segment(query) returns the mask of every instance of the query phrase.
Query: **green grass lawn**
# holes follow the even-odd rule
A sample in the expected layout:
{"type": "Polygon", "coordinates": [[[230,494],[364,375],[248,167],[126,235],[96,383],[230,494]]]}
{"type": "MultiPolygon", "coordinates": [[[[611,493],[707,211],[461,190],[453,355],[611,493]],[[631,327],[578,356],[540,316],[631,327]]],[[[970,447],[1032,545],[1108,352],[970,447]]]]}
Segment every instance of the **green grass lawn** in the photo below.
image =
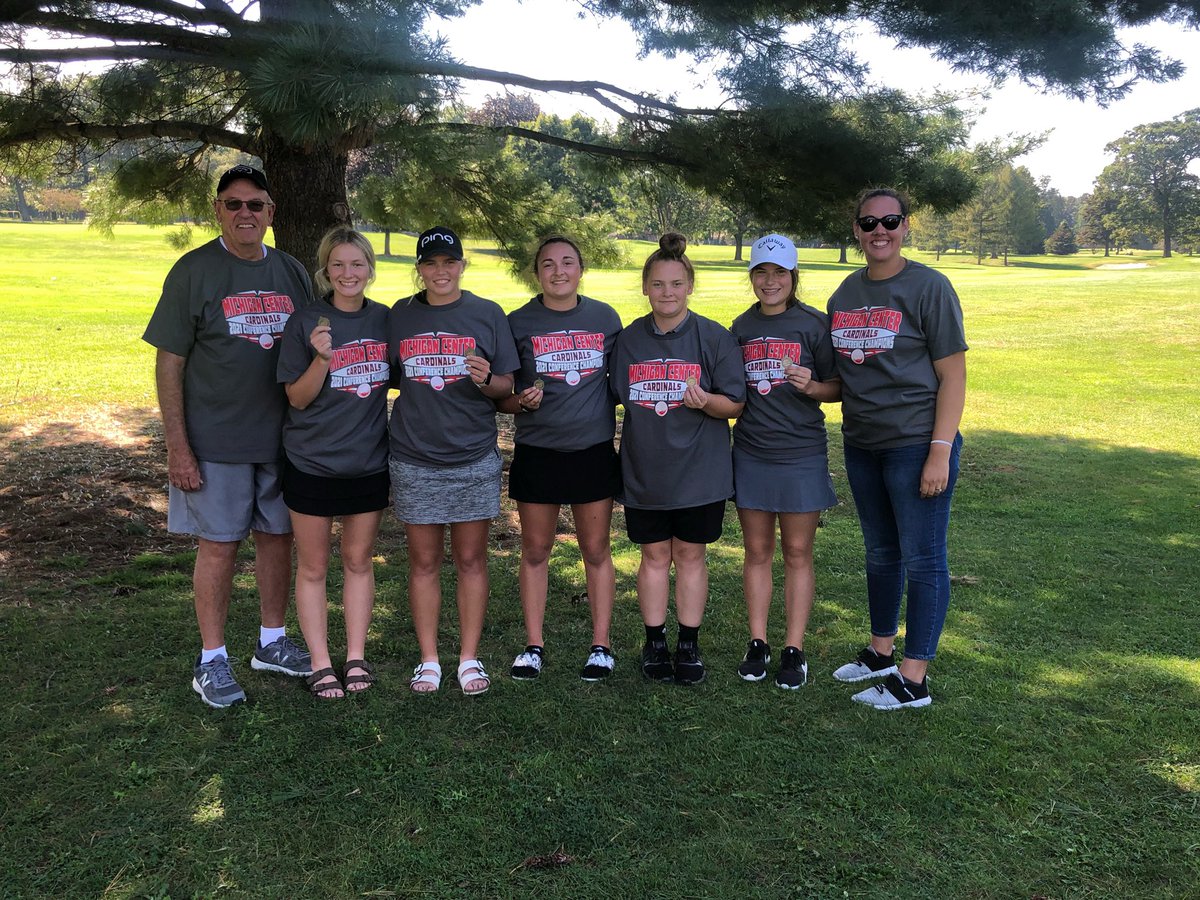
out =
{"type": "MultiPolygon", "coordinates": [[[[711,678],[692,690],[644,683],[636,667],[642,632],[634,588],[637,553],[617,530],[618,603],[613,630],[618,670],[611,684],[585,685],[576,678],[590,636],[578,551],[565,539],[553,555],[545,676],[530,686],[501,677],[523,640],[516,581],[517,544],[506,522],[494,528],[493,593],[481,652],[497,680],[488,696],[467,700],[449,683],[437,697],[413,698],[403,686],[417,657],[403,585],[407,565],[399,528],[388,522],[378,548],[378,606],[368,648],[383,681],[365,697],[319,706],[292,682],[249,672],[257,605],[248,569],[238,576],[228,638],[251,702],[225,712],[203,708],[187,683],[197,637],[191,609],[189,545],[163,538],[161,502],[113,503],[113,531],[139,553],[116,565],[101,547],[62,539],[100,478],[119,485],[126,472],[162,474],[153,409],[152,350],[139,339],[174,254],[152,230],[125,225],[111,244],[77,226],[0,225],[0,290],[5,336],[0,378],[0,496],[38,496],[48,549],[39,553],[19,509],[0,524],[0,638],[7,692],[0,710],[0,895],[19,897],[894,897],[1197,897],[1200,893],[1200,452],[1198,259],[1130,256],[1013,259],[1007,268],[952,255],[938,262],[961,293],[971,349],[963,463],[950,536],[955,592],[932,681],[933,708],[891,715],[856,707],[828,673],[862,646],[867,630],[860,538],[834,430],[831,460],[841,505],[827,513],[816,544],[817,598],[807,643],[812,683],[795,694],[741,682],[732,674],[746,641],[736,517],[710,552],[712,598],[701,640],[711,678]]],[[[751,302],[744,268],[725,247],[696,247],[696,310],[726,323],[751,302]]],[[[626,322],[645,311],[638,274],[649,244],[630,244],[628,268],[586,274],[584,291],[614,304],[626,322]]],[[[512,309],[529,295],[485,247],[475,247],[465,286],[512,309]]],[[[847,272],[833,251],[801,250],[802,292],[818,308],[847,272]]],[[[412,256],[382,261],[373,297],[388,302],[411,291],[412,256]]],[[[443,618],[443,651],[454,647],[453,602],[443,618]]],[[[772,609],[771,639],[782,641],[782,609],[772,609]]]]}

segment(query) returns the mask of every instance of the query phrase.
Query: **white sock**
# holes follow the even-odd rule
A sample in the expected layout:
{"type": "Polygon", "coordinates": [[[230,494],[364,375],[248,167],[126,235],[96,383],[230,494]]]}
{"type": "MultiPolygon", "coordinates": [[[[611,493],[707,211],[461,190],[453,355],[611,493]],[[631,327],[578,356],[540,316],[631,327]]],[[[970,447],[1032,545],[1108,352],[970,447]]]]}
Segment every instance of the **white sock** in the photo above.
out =
{"type": "Polygon", "coordinates": [[[259,642],[262,647],[265,647],[286,635],[286,631],[285,627],[271,628],[264,626],[260,626],[260,635],[259,642]]]}
{"type": "Polygon", "coordinates": [[[201,665],[209,664],[214,659],[221,656],[228,657],[225,645],[221,646],[211,650],[206,649],[202,649],[200,661],[201,665]]]}

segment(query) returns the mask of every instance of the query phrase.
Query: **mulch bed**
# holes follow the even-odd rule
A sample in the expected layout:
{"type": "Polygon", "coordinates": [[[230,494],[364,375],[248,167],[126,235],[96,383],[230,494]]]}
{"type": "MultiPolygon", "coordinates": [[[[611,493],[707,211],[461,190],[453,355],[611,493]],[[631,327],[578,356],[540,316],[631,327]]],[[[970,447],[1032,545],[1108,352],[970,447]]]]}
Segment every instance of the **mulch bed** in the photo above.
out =
{"type": "MultiPolygon", "coordinates": [[[[118,570],[143,553],[183,553],[195,547],[191,537],[170,535],[166,530],[167,486],[166,451],[157,410],[97,407],[73,421],[34,421],[0,428],[0,603],[27,605],[30,586],[69,591],[82,580],[118,570]]],[[[491,539],[495,549],[519,550],[519,527],[515,507],[507,498],[507,462],[512,458],[512,417],[500,416],[500,447],[506,462],[501,516],[493,523],[491,539]]],[[[386,514],[380,538],[381,547],[403,545],[403,528],[386,514]]],[[[560,521],[560,533],[571,534],[570,518],[565,509],[560,521]]]]}

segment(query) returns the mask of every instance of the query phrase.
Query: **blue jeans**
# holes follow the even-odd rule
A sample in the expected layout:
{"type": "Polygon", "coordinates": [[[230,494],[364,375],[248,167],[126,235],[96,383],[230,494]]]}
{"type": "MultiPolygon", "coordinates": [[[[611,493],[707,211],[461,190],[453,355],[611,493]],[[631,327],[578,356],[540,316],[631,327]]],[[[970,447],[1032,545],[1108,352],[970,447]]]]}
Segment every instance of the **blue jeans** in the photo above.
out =
{"type": "Polygon", "coordinates": [[[958,473],[962,436],[956,435],[950,453],[948,486],[941,495],[923,500],[919,493],[921,474],[930,448],[927,442],[886,450],[869,450],[846,444],[844,448],[846,468],[864,536],[868,598],[872,635],[886,638],[898,633],[900,608],[907,579],[906,658],[933,660],[949,603],[950,580],[947,556],[947,536],[952,496],[958,473]]]}

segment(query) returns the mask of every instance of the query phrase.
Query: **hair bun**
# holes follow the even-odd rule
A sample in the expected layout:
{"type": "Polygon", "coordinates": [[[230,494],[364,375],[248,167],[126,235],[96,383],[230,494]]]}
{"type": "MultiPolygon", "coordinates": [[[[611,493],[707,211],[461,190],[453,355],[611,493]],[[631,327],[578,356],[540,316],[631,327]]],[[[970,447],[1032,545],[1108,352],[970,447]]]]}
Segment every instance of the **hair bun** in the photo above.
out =
{"type": "Polygon", "coordinates": [[[661,252],[670,257],[677,259],[682,258],[685,254],[687,246],[687,240],[685,236],[678,232],[667,232],[660,236],[659,245],[661,252]]]}

